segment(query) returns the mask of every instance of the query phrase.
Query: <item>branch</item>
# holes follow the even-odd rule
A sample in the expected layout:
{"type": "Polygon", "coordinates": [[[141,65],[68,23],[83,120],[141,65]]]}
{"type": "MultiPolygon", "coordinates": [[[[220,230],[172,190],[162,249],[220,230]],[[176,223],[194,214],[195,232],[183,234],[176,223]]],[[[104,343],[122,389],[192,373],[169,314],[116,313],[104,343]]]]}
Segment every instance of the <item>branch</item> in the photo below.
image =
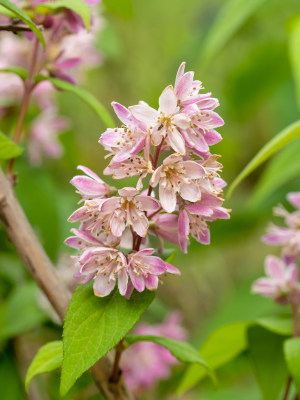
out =
{"type": "MultiPolygon", "coordinates": [[[[57,275],[55,269],[38,240],[18,201],[15,196],[13,189],[8,179],[0,168],[0,219],[3,224],[7,234],[27,268],[38,285],[45,294],[62,321],[63,321],[66,313],[71,295],[70,291],[65,287],[57,275]]],[[[110,377],[112,370],[112,361],[110,356],[105,356],[92,367],[92,371],[96,384],[100,390],[108,400],[132,400],[133,398],[126,387],[122,379],[117,383],[110,382],[110,377]]]]}
{"type": "MultiPolygon", "coordinates": [[[[6,25],[1,24],[0,27],[0,31],[7,31],[15,33],[22,32],[30,32],[33,30],[26,25],[22,25],[4,24],[6,25]]],[[[40,29],[43,27],[37,27],[40,29]]]]}

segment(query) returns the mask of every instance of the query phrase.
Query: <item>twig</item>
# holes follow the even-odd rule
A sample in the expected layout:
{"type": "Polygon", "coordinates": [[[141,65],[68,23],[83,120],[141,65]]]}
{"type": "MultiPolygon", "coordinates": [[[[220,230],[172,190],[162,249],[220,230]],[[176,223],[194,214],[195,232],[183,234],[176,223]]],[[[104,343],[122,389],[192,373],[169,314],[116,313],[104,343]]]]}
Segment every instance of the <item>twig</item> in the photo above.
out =
{"type": "MultiPolygon", "coordinates": [[[[0,218],[9,238],[14,245],[19,255],[34,279],[45,294],[63,322],[71,295],[69,291],[63,284],[56,274],[55,269],[38,240],[21,207],[15,195],[10,182],[0,168],[0,218]]],[[[118,383],[110,382],[110,377],[112,369],[112,362],[111,357],[105,356],[92,367],[92,371],[96,384],[100,390],[108,400],[133,400],[132,396],[121,378],[118,383]]]]}
{"type": "Polygon", "coordinates": [[[289,393],[291,386],[292,380],[291,376],[289,376],[287,382],[286,387],[284,393],[283,399],[281,400],[287,400],[288,398],[289,393]]]}
{"type": "MultiPolygon", "coordinates": [[[[22,25],[6,24],[1,24],[0,27],[0,31],[6,31],[15,33],[22,32],[30,32],[32,31],[30,27],[26,25],[22,25]]],[[[40,26],[37,28],[41,29],[42,27],[40,26]]]]}

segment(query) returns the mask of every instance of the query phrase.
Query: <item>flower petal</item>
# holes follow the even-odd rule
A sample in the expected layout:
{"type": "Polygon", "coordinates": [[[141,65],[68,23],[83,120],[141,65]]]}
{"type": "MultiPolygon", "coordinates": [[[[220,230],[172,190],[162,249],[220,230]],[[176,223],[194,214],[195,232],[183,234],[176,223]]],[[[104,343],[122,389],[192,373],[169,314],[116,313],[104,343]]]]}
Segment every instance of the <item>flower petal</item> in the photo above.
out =
{"type": "Polygon", "coordinates": [[[177,108],[177,98],[175,94],[175,92],[172,86],[170,85],[166,87],[162,93],[159,98],[159,111],[160,111],[167,115],[170,115],[176,112],[177,108]]]}
{"type": "Polygon", "coordinates": [[[99,297],[103,297],[109,295],[114,288],[116,283],[114,279],[108,280],[108,277],[101,274],[99,274],[95,279],[93,286],[95,296],[99,297]]]}
{"type": "Polygon", "coordinates": [[[173,213],[171,212],[175,211],[176,205],[176,196],[175,191],[171,188],[167,188],[163,187],[160,183],[159,188],[159,197],[162,207],[169,213],[173,213]]]}

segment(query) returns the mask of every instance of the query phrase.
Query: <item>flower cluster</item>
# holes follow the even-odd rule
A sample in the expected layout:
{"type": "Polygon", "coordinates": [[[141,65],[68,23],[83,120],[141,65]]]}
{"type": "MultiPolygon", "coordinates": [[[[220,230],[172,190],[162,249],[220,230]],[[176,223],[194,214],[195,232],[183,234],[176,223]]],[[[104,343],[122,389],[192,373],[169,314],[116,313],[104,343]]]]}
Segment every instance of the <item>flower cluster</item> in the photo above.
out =
{"type": "Polygon", "coordinates": [[[281,205],[274,209],[274,214],[285,218],[286,227],[281,227],[274,225],[270,225],[268,234],[262,237],[263,242],[273,245],[282,246],[281,255],[281,259],[274,256],[267,256],[265,263],[265,271],[268,278],[261,278],[254,282],[252,289],[254,293],[262,294],[260,295],[274,298],[276,302],[283,304],[300,302],[300,285],[298,281],[298,268],[295,263],[299,257],[300,251],[300,193],[290,193],[286,196],[289,201],[297,210],[290,213],[281,205]]]}
{"type": "MultiPolygon", "coordinates": [[[[94,47],[96,37],[102,28],[102,21],[92,5],[97,3],[101,0],[94,1],[88,0],[84,1],[92,8],[93,16],[91,30],[87,32],[81,18],[74,12],[66,8],[61,8],[53,14],[51,10],[47,11],[46,4],[41,8],[43,3],[47,3],[43,0],[34,0],[26,1],[26,5],[18,0],[12,1],[20,7],[24,6],[36,24],[42,28],[46,44],[45,51],[40,47],[34,53],[34,35],[30,32],[26,32],[21,36],[14,35],[8,32],[2,32],[0,39],[0,68],[5,69],[13,67],[20,67],[28,71],[33,68],[34,75],[41,74],[65,80],[73,84],[83,79],[83,73],[85,69],[99,65],[102,60],[102,56],[94,47]]],[[[69,121],[64,117],[60,117],[56,105],[53,86],[48,82],[42,81],[34,86],[32,91],[33,117],[28,128],[29,152],[29,158],[32,164],[40,164],[43,154],[53,158],[61,157],[62,149],[57,136],[68,129],[69,121]]],[[[11,115],[13,107],[17,106],[24,94],[24,86],[22,80],[16,75],[12,73],[0,73],[1,102],[0,109],[0,115],[11,115]]],[[[12,24],[17,27],[22,21],[9,19],[8,17],[0,16],[0,24],[12,24]]]]}
{"type": "Polygon", "coordinates": [[[96,174],[85,167],[79,167],[87,176],[78,175],[71,180],[85,203],[70,216],[70,222],[80,222],[80,230],[72,230],[75,235],[67,240],[67,244],[80,250],[79,255],[75,256],[79,274],[86,276],[87,281],[94,278],[94,291],[97,296],[105,296],[112,291],[117,281],[120,293],[130,295],[133,288],[139,291],[158,288],[159,276],[165,273],[180,273],[177,269],[154,255],[154,249],[148,246],[149,235],[155,236],[161,241],[160,250],[163,250],[163,239],[179,245],[182,251],[187,252],[190,235],[202,244],[210,244],[209,222],[219,219],[229,219],[229,211],[222,207],[222,189],[226,183],[218,176],[222,165],[218,162],[219,156],[210,153],[209,146],[221,140],[221,136],[215,129],[223,124],[223,120],[214,110],[218,105],[217,99],[212,98],[210,93],[200,94],[201,82],[194,80],[193,72],[184,72],[185,62],[178,69],[174,87],[170,85],[162,93],[159,98],[159,110],[154,109],[144,102],[128,108],[115,102],[111,104],[122,123],[120,128],[108,129],[101,136],[99,141],[109,153],[112,158],[103,174],[112,175],[115,180],[137,177],[136,187],[124,187],[118,191],[108,186],[96,174]],[[148,187],[144,188],[146,177],[150,178],[148,187]],[[131,234],[130,248],[127,242],[131,234]],[[130,249],[125,255],[124,248],[130,249]]]}
{"type": "MultiPolygon", "coordinates": [[[[177,360],[171,354],[168,350],[161,346],[152,342],[139,342],[132,345],[123,353],[120,365],[125,379],[126,383],[135,396],[139,396],[144,392],[154,387],[159,380],[166,379],[170,376],[171,370],[171,366],[177,364],[177,360]]],[[[160,324],[152,325],[144,324],[140,324],[135,328],[134,333],[138,335],[151,335],[167,337],[178,340],[185,340],[187,335],[185,330],[181,327],[181,315],[175,311],[168,316],[165,321],[160,324]]]]}

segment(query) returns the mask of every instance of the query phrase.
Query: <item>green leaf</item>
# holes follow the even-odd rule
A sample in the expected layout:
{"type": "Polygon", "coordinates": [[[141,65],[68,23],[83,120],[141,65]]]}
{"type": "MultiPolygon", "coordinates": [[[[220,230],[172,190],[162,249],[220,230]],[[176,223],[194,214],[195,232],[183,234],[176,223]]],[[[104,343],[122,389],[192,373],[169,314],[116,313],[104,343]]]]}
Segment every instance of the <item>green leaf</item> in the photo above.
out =
{"type": "Polygon", "coordinates": [[[91,8],[82,0],[59,0],[57,1],[50,1],[36,6],[36,11],[39,13],[44,14],[48,13],[52,11],[59,11],[64,8],[68,8],[77,14],[81,17],[87,30],[89,30],[90,26],[91,16],[91,8]]]}
{"type": "Polygon", "coordinates": [[[92,289],[91,285],[81,285],[76,290],[71,300],[67,313],[65,321],[63,334],[64,356],[62,371],[60,391],[62,396],[66,394],[80,376],[100,359],[118,343],[134,325],[150,304],[155,296],[154,292],[146,291],[139,293],[135,290],[129,300],[119,294],[117,289],[108,296],[101,298],[95,296],[92,289]]]}
{"type": "Polygon", "coordinates": [[[284,346],[284,353],[288,368],[298,392],[299,394],[300,392],[300,338],[290,338],[285,341],[284,346]]]}
{"type": "Polygon", "coordinates": [[[296,138],[300,137],[300,121],[297,121],[286,128],[269,141],[256,155],[248,164],[243,170],[237,177],[230,186],[227,193],[227,198],[230,198],[235,188],[252,172],[259,166],[276,152],[282,148],[296,138]]]}
{"type": "Polygon", "coordinates": [[[9,138],[7,136],[0,132],[0,160],[5,160],[18,157],[22,154],[23,150],[21,147],[16,144],[9,138]]]}
{"type": "Polygon", "coordinates": [[[216,56],[223,48],[226,44],[239,29],[252,15],[256,13],[259,7],[261,7],[267,0],[227,0],[224,4],[215,20],[215,21],[207,36],[203,46],[203,51],[201,54],[201,62],[206,64],[216,56]]]}
{"type": "MultiPolygon", "coordinates": [[[[247,321],[242,321],[223,326],[212,333],[200,348],[200,353],[210,367],[210,368],[215,369],[221,366],[231,360],[247,348],[247,338],[246,336],[247,330],[251,322],[247,321]]],[[[207,370],[201,366],[197,365],[192,365],[187,370],[176,392],[181,393],[192,387],[205,377],[207,374],[207,370]]]]}
{"type": "Polygon", "coordinates": [[[264,170],[255,188],[254,193],[250,202],[250,206],[255,207],[263,204],[265,200],[270,198],[281,186],[300,175],[300,160],[299,156],[300,150],[300,140],[297,139],[285,148],[275,157],[270,161],[264,170]]]}
{"type": "Polygon", "coordinates": [[[35,34],[41,43],[44,49],[45,49],[45,43],[44,38],[41,32],[38,28],[34,23],[23,10],[16,6],[15,4],[8,0],[0,0],[0,5],[7,9],[13,13],[25,23],[35,34]]]}
{"type": "Polygon", "coordinates": [[[111,116],[104,106],[98,101],[94,95],[84,89],[57,78],[53,78],[40,75],[36,76],[36,82],[40,82],[46,80],[50,82],[56,87],[60,89],[65,91],[70,92],[76,95],[88,104],[94,111],[104,123],[108,127],[113,127],[115,124],[111,116]]]}
{"type": "Polygon", "coordinates": [[[132,0],[103,0],[103,4],[109,12],[119,17],[126,19],[131,18],[133,15],[133,7],[132,0]]]}
{"type": "Polygon", "coordinates": [[[63,345],[62,341],[53,341],[41,347],[31,363],[27,372],[25,380],[25,386],[27,391],[29,384],[34,377],[39,374],[43,373],[50,372],[62,366],[63,358],[63,345]]]}
{"type": "Polygon", "coordinates": [[[249,351],[250,359],[251,359],[255,375],[261,390],[264,400],[273,400],[277,399],[287,378],[287,370],[284,359],[283,350],[283,345],[284,337],[275,334],[260,327],[256,326],[254,327],[250,327],[248,331],[249,351]]]}
{"type": "Polygon", "coordinates": [[[150,335],[135,335],[131,334],[126,336],[125,341],[131,344],[141,341],[150,341],[160,345],[164,347],[170,351],[172,355],[182,362],[187,363],[198,363],[205,367],[209,371],[209,367],[198,351],[188,343],[165,337],[150,335]]]}
{"type": "Polygon", "coordinates": [[[275,316],[267,317],[260,318],[256,320],[256,323],[262,327],[272,332],[277,334],[286,336],[294,334],[293,333],[293,320],[291,315],[283,315],[279,316],[275,316]]]}
{"type": "Polygon", "coordinates": [[[5,302],[2,303],[0,307],[0,339],[6,339],[17,336],[36,327],[46,320],[47,318],[44,312],[38,307],[38,290],[35,284],[32,282],[22,286],[18,286],[5,302]]]}
{"type": "Polygon", "coordinates": [[[289,52],[292,68],[293,73],[296,86],[297,97],[299,108],[300,106],[300,54],[299,50],[300,46],[300,17],[297,18],[297,19],[293,21],[293,25],[291,29],[291,31],[289,35],[289,52]]]}
{"type": "Polygon", "coordinates": [[[4,68],[0,69],[0,73],[13,73],[17,75],[24,80],[26,80],[28,76],[28,72],[24,69],[20,67],[11,67],[7,68],[4,68]]]}

